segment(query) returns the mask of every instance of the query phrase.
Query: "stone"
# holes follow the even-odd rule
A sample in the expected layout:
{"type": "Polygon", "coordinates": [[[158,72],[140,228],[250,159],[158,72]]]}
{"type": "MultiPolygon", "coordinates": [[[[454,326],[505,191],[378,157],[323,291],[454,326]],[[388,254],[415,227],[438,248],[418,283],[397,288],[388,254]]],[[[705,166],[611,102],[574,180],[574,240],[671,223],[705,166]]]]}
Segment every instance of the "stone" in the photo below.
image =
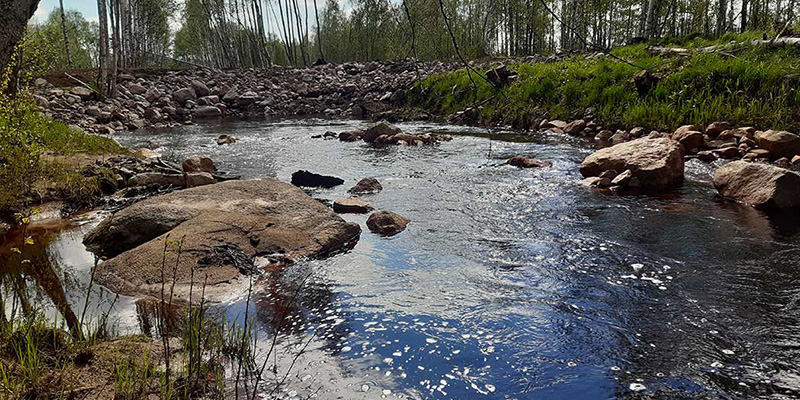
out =
{"type": "Polygon", "coordinates": [[[363,200],[356,196],[352,196],[346,198],[338,199],[333,202],[333,210],[338,213],[352,213],[363,214],[368,213],[373,210],[373,207],[367,202],[363,200]]]}
{"type": "Polygon", "coordinates": [[[132,84],[128,86],[128,91],[133,95],[143,95],[148,91],[145,87],[141,85],[136,83],[132,83],[132,84]]]}
{"type": "Polygon", "coordinates": [[[507,164],[520,168],[548,167],[552,166],[552,162],[535,160],[519,156],[514,156],[507,161],[507,164]]]}
{"type": "Polygon", "coordinates": [[[217,107],[213,106],[200,106],[191,110],[191,115],[198,118],[212,118],[221,116],[222,114],[221,110],[217,107]]]}
{"type": "Polygon", "coordinates": [[[755,140],[758,146],[769,151],[771,156],[775,159],[783,157],[790,158],[800,154],[800,136],[794,134],[786,131],[767,130],[769,131],[755,133],[755,140]]]}
{"type": "Polygon", "coordinates": [[[82,101],[88,100],[94,97],[95,93],[91,90],[85,87],[81,86],[76,86],[71,88],[70,93],[74,95],[79,97],[82,101]]]}
{"type": "Polygon", "coordinates": [[[237,140],[236,138],[230,135],[225,134],[218,136],[217,143],[218,145],[231,144],[235,143],[237,140]]]}
{"type": "Polygon", "coordinates": [[[362,139],[366,131],[360,130],[353,130],[351,131],[347,131],[339,133],[339,140],[347,142],[353,142],[362,139]]]}
{"type": "Polygon", "coordinates": [[[715,151],[716,154],[721,158],[728,159],[732,159],[740,156],[739,148],[735,147],[725,147],[715,151]]]}
{"type": "Polygon", "coordinates": [[[201,107],[196,107],[192,109],[192,116],[199,118],[211,118],[218,117],[222,115],[222,111],[218,108],[213,106],[199,106],[201,107]]]}
{"type": "Polygon", "coordinates": [[[633,177],[633,173],[629,170],[625,170],[625,171],[619,174],[613,179],[612,178],[611,185],[614,186],[626,186],[633,177]]]}
{"type": "Polygon", "coordinates": [[[771,158],[771,154],[769,150],[763,149],[755,148],[757,149],[750,149],[744,156],[744,158],[751,159],[767,159],[771,158]]]}
{"type": "Polygon", "coordinates": [[[650,92],[659,82],[660,78],[652,74],[648,70],[644,70],[637,72],[634,76],[633,81],[638,93],[643,96],[650,92]]]}
{"type": "Polygon", "coordinates": [[[608,170],[624,171],[631,170],[632,176],[637,177],[644,189],[655,190],[662,190],[676,187],[682,185],[684,174],[684,148],[678,143],[666,138],[656,139],[642,138],[602,149],[590,155],[581,163],[580,172],[584,177],[597,176],[608,170]]]}
{"type": "Polygon", "coordinates": [[[641,127],[635,127],[629,131],[630,136],[633,138],[639,138],[645,135],[646,131],[645,128],[641,127]]]}
{"type": "Polygon", "coordinates": [[[183,171],[188,173],[191,172],[200,172],[215,173],[217,170],[213,160],[209,157],[205,155],[199,155],[195,154],[190,156],[183,161],[182,166],[183,171]]]}
{"type": "Polygon", "coordinates": [[[211,174],[204,172],[196,172],[184,174],[169,174],[153,172],[146,172],[133,176],[128,183],[129,186],[142,186],[153,185],[164,186],[187,187],[191,187],[207,185],[217,182],[211,174]]]}
{"type": "Polygon", "coordinates": [[[758,208],[793,208],[800,207],[800,175],[789,170],[767,164],[738,161],[733,161],[716,170],[712,182],[722,196],[758,208]]]}
{"type": "Polygon", "coordinates": [[[542,129],[557,128],[563,131],[566,127],[568,125],[565,121],[557,120],[551,120],[549,121],[545,120],[540,124],[540,128],[542,129]]]}
{"type": "Polygon", "coordinates": [[[358,240],[361,230],[358,224],[345,222],[330,209],[293,186],[273,179],[222,182],[218,184],[187,189],[149,198],[131,205],[102,222],[84,238],[84,244],[97,255],[108,259],[99,264],[96,272],[97,282],[116,293],[127,295],[160,295],[165,243],[168,249],[167,262],[175,274],[175,298],[187,300],[194,274],[194,294],[197,299],[199,288],[207,278],[206,299],[214,301],[231,295],[229,283],[246,274],[255,273],[256,263],[262,255],[279,254],[284,259],[320,258],[353,246],[358,240]],[[179,241],[182,250],[178,259],[176,246],[179,241]]]}
{"type": "Polygon", "coordinates": [[[599,142],[605,142],[609,141],[613,134],[610,130],[602,130],[595,136],[595,140],[599,142]]]}
{"type": "Polygon", "coordinates": [[[144,118],[152,122],[156,122],[161,121],[162,117],[161,112],[156,108],[151,108],[153,107],[145,109],[144,118]]]}
{"type": "Polygon", "coordinates": [[[708,125],[705,130],[705,134],[711,138],[715,138],[724,131],[731,129],[731,124],[723,121],[724,122],[715,122],[708,125]]]}
{"type": "Polygon", "coordinates": [[[791,163],[793,166],[797,166],[800,165],[800,155],[799,155],[792,157],[791,163]]]}
{"type": "Polygon", "coordinates": [[[369,127],[365,132],[363,137],[364,141],[370,143],[375,142],[377,138],[383,135],[392,136],[402,132],[400,129],[384,120],[377,123],[369,127]]]}
{"type": "Polygon", "coordinates": [[[486,74],[487,80],[492,83],[495,87],[503,87],[508,85],[517,75],[508,69],[507,65],[503,64],[503,65],[495,67],[487,71],[486,74]]]}
{"type": "Polygon", "coordinates": [[[211,92],[207,86],[206,85],[206,84],[196,79],[193,79],[190,84],[193,89],[194,90],[197,97],[203,97],[208,96],[212,93],[211,92]]]}
{"type": "Polygon", "coordinates": [[[390,211],[377,211],[369,216],[367,223],[367,227],[373,232],[385,236],[392,236],[404,231],[411,220],[407,218],[390,211]]]}
{"type": "Polygon", "coordinates": [[[702,161],[705,162],[712,162],[718,159],[718,157],[714,152],[706,150],[707,151],[701,151],[697,153],[697,158],[702,161]]]}
{"type": "Polygon", "coordinates": [[[581,134],[586,126],[586,122],[582,119],[578,119],[567,124],[565,128],[563,129],[565,133],[575,136],[581,134]]]}
{"type": "Polygon", "coordinates": [[[621,143],[627,142],[631,139],[630,134],[624,131],[618,130],[616,133],[609,138],[609,141],[612,146],[617,145],[621,143]]]}
{"type": "Polygon", "coordinates": [[[252,91],[247,91],[237,98],[236,102],[238,106],[243,107],[253,104],[260,100],[260,98],[258,94],[252,91]]]}
{"type": "Polygon", "coordinates": [[[343,184],[345,180],[335,177],[322,175],[303,170],[301,170],[292,174],[291,183],[296,186],[307,187],[314,187],[331,188],[343,184]]]}
{"type": "Polygon", "coordinates": [[[362,179],[354,186],[348,190],[349,193],[356,194],[373,194],[381,192],[383,188],[379,181],[373,177],[368,177],[362,179]]]}
{"type": "Polygon", "coordinates": [[[187,88],[182,88],[172,93],[172,99],[176,102],[181,106],[184,106],[187,102],[191,100],[193,101],[197,99],[197,96],[194,90],[190,87],[185,87],[187,88]]]}
{"type": "Polygon", "coordinates": [[[694,149],[699,149],[703,147],[704,143],[704,137],[702,133],[698,131],[690,130],[684,130],[679,128],[672,136],[672,140],[679,142],[684,148],[687,153],[694,149]]]}

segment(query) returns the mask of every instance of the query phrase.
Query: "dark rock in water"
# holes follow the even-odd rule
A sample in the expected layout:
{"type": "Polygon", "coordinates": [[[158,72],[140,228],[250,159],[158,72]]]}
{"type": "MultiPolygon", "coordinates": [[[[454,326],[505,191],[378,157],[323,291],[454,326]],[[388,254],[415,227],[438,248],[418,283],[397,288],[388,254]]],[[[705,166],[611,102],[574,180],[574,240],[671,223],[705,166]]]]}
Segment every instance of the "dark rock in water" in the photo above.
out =
{"type": "Polygon", "coordinates": [[[335,200],[332,207],[335,212],[340,213],[353,213],[362,214],[367,213],[373,210],[373,207],[367,202],[358,197],[354,196],[351,197],[340,199],[335,200]]]}
{"type": "Polygon", "coordinates": [[[714,174],[713,183],[718,192],[723,196],[757,208],[793,208],[800,207],[800,175],[789,170],[771,165],[741,161],[733,161],[718,169],[714,174]]]}
{"type": "Polygon", "coordinates": [[[322,136],[325,138],[334,138],[338,136],[338,134],[332,131],[326,131],[322,136]]]}
{"type": "Polygon", "coordinates": [[[349,193],[358,194],[370,194],[379,193],[383,189],[381,184],[376,178],[372,177],[362,179],[354,186],[348,190],[349,193]]]}
{"type": "Polygon", "coordinates": [[[545,161],[540,161],[527,158],[520,156],[514,156],[508,160],[507,164],[521,168],[547,167],[552,166],[552,163],[545,161]]]}
{"type": "MultiPolygon", "coordinates": [[[[98,265],[96,280],[116,293],[131,295],[157,295],[160,291],[165,243],[168,249],[167,261],[172,269],[175,265],[176,299],[187,299],[193,270],[196,285],[208,276],[207,298],[214,298],[214,285],[223,285],[254,269],[260,257],[278,253],[289,259],[322,257],[352,246],[358,240],[361,230],[358,224],[345,222],[330,209],[291,185],[272,179],[233,181],[173,192],[138,202],[105,220],[86,236],[84,242],[90,250],[104,257],[113,257],[98,265]],[[177,258],[177,242],[181,243],[182,253],[177,258]]],[[[216,293],[225,296],[220,287],[216,293]]]]}
{"type": "Polygon", "coordinates": [[[385,236],[392,236],[404,231],[410,221],[410,219],[389,211],[377,211],[369,216],[367,223],[368,228],[373,232],[385,236]]]}
{"type": "Polygon", "coordinates": [[[331,188],[343,184],[345,180],[331,176],[326,176],[303,170],[301,170],[292,174],[291,183],[296,186],[307,187],[316,187],[331,188]]]}

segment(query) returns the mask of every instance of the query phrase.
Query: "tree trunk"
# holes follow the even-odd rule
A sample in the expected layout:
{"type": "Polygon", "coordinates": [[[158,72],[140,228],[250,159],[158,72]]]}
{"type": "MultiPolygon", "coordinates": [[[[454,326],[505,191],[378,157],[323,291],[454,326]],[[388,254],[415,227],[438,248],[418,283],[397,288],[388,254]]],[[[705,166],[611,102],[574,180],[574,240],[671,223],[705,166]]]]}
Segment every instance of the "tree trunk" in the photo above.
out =
{"type": "Polygon", "coordinates": [[[108,36],[108,16],[106,6],[106,0],[97,0],[98,7],[99,37],[99,57],[98,88],[99,93],[103,96],[107,96],[108,66],[109,57],[108,36]]]}
{"type": "Polygon", "coordinates": [[[726,21],[727,5],[726,0],[718,0],[718,6],[717,23],[716,25],[717,35],[721,36],[725,32],[726,28],[726,21]]]}
{"type": "Polygon", "coordinates": [[[21,38],[28,21],[34,14],[38,6],[39,0],[1,0],[0,5],[0,35],[0,65],[7,66],[13,54],[15,47],[21,38]]]}
{"type": "Polygon", "coordinates": [[[64,45],[67,64],[69,68],[73,67],[71,58],[69,42],[68,38],[66,17],[63,4],[63,0],[59,0],[60,8],[61,20],[61,24],[64,40],[64,45]]]}
{"type": "Polygon", "coordinates": [[[645,37],[649,39],[655,37],[657,32],[657,24],[660,5],[660,0],[649,0],[647,10],[646,26],[645,33],[645,37]]]}

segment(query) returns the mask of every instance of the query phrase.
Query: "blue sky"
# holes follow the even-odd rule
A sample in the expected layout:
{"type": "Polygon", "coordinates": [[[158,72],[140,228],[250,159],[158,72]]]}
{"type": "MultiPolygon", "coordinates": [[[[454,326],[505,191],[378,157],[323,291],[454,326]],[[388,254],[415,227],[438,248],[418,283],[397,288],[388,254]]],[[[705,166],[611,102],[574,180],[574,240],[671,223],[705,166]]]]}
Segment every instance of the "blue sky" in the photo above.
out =
{"type": "MultiPolygon", "coordinates": [[[[96,21],[97,19],[97,2],[94,0],[63,0],[65,9],[75,9],[82,13],[87,20],[96,21]]],[[[38,21],[44,21],[49,13],[55,8],[59,7],[59,0],[40,0],[39,6],[34,16],[38,21]]]]}

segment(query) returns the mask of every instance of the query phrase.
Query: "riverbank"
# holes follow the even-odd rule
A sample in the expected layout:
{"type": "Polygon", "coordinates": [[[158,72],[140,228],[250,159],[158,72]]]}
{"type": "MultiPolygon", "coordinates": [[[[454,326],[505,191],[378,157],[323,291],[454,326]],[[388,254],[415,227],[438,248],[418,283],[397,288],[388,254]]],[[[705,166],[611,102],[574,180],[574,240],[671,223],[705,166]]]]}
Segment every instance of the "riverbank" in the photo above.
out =
{"type": "Polygon", "coordinates": [[[774,43],[758,41],[765,33],[749,32],[744,34],[729,34],[717,40],[690,38],[620,47],[608,54],[599,52],[552,58],[543,62],[529,63],[509,59],[506,69],[493,73],[482,70],[468,71],[464,70],[434,75],[415,84],[409,95],[411,105],[448,118],[452,122],[489,126],[502,125],[525,130],[536,130],[543,119],[569,121],[591,115],[600,124],[611,130],[642,127],[647,130],[672,131],[683,125],[706,126],[717,121],[727,121],[736,126],[752,126],[758,129],[800,130],[800,66],[800,42],[794,38],[784,38],[774,43]]]}

